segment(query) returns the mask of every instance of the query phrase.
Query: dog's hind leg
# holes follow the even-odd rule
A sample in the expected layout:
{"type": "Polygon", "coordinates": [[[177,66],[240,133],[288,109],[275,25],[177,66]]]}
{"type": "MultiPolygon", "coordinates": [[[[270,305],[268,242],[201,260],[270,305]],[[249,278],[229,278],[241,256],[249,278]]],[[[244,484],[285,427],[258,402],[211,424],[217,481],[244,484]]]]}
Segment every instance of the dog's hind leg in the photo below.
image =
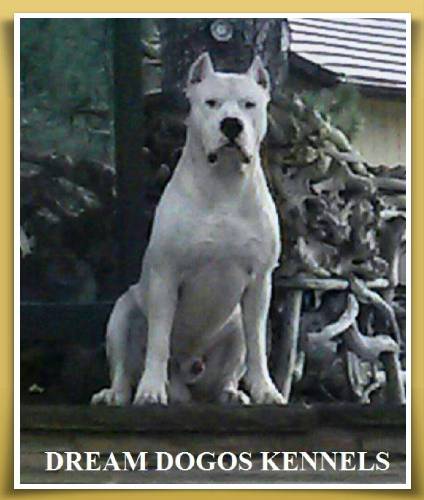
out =
{"type": "Polygon", "coordinates": [[[246,393],[239,389],[239,383],[245,371],[245,357],[246,353],[240,307],[238,305],[228,323],[223,328],[220,333],[220,341],[204,354],[205,368],[198,381],[194,384],[192,389],[195,399],[218,402],[225,404],[249,404],[250,400],[246,393]]]}
{"type": "Polygon", "coordinates": [[[106,351],[110,369],[111,387],[103,389],[92,396],[91,403],[121,406],[130,404],[132,395],[132,389],[137,382],[142,369],[145,334],[145,320],[133,294],[133,286],[116,301],[107,325],[106,342],[106,351]]]}
{"type": "Polygon", "coordinates": [[[220,364],[216,368],[220,374],[220,378],[216,386],[215,397],[219,403],[228,404],[240,404],[245,405],[250,403],[250,399],[246,393],[238,387],[245,370],[245,362],[246,350],[244,340],[244,335],[242,325],[237,321],[234,325],[230,325],[233,331],[222,344],[219,349],[221,349],[221,353],[217,353],[216,361],[220,364]]]}

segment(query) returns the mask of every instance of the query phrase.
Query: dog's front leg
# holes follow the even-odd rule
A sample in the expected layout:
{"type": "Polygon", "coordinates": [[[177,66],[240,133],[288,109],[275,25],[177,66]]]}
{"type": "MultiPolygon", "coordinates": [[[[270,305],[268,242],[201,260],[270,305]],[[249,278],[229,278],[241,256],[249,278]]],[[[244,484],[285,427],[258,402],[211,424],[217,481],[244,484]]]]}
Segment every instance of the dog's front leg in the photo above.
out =
{"type": "Polygon", "coordinates": [[[270,377],[267,363],[266,348],[266,327],[271,295],[271,272],[257,277],[249,286],[243,295],[242,304],[243,325],[245,334],[246,346],[247,350],[246,357],[246,373],[244,379],[251,396],[252,402],[262,404],[285,404],[284,398],[277,390],[270,377]]]}
{"type": "Polygon", "coordinates": [[[177,287],[171,273],[159,272],[152,269],[149,274],[149,281],[147,297],[147,308],[148,330],[146,358],[144,372],[138,386],[134,400],[134,404],[138,405],[147,404],[167,404],[168,363],[170,354],[170,338],[177,301],[177,287]]]}

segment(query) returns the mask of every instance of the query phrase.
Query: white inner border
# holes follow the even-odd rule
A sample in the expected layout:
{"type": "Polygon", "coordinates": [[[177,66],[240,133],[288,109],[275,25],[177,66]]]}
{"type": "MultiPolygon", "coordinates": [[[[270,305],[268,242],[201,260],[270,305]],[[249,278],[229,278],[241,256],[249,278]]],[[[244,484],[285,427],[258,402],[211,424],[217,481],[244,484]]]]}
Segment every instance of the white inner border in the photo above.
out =
{"type": "Polygon", "coordinates": [[[21,489],[172,489],[325,489],[411,489],[411,331],[411,244],[412,240],[411,229],[411,69],[411,13],[300,13],[126,13],[19,13],[14,16],[14,192],[14,368],[14,489],[21,489]],[[348,484],[344,483],[322,484],[303,484],[299,483],[275,484],[220,484],[216,483],[198,484],[73,484],[41,484],[21,483],[20,478],[20,297],[20,127],[20,20],[27,18],[217,18],[301,18],[305,17],[326,18],[386,18],[401,19],[406,22],[406,42],[407,50],[406,73],[406,160],[407,191],[406,222],[406,317],[407,349],[406,357],[407,365],[406,390],[406,484],[348,484]]]}

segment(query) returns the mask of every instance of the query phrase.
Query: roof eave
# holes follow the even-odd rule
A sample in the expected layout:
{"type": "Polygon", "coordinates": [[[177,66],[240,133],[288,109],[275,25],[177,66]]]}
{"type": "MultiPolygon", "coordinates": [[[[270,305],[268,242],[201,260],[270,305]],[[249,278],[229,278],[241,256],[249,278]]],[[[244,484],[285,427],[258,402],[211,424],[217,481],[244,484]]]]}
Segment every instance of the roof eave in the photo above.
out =
{"type": "MultiPolygon", "coordinates": [[[[327,87],[335,86],[343,83],[336,73],[328,70],[319,65],[305,59],[293,52],[289,52],[289,59],[290,69],[294,68],[307,76],[315,78],[315,82],[327,87]]],[[[405,88],[383,86],[379,85],[370,85],[366,84],[352,83],[347,80],[347,83],[349,83],[358,89],[362,94],[369,96],[387,98],[405,98],[406,94],[405,88]]]]}
{"type": "Polygon", "coordinates": [[[299,71],[307,76],[314,77],[317,83],[320,83],[325,86],[330,86],[337,85],[339,82],[336,75],[332,72],[327,70],[319,65],[305,59],[293,52],[289,52],[289,70],[290,72],[292,67],[299,71]]]}

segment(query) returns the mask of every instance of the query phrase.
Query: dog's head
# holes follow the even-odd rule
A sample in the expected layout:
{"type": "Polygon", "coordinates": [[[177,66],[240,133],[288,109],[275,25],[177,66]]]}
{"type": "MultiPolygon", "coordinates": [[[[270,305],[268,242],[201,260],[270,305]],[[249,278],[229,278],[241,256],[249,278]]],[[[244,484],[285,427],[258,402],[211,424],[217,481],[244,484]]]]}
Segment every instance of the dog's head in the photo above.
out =
{"type": "Polygon", "coordinates": [[[190,113],[188,119],[188,124],[190,132],[201,145],[207,159],[211,164],[216,163],[221,155],[230,154],[236,154],[243,163],[250,163],[259,149],[260,144],[266,134],[267,122],[267,104],[270,98],[270,85],[269,76],[261,60],[258,56],[254,59],[249,69],[245,74],[223,73],[214,71],[212,62],[208,53],[203,53],[192,65],[189,71],[186,94],[190,102],[190,113]]]}

